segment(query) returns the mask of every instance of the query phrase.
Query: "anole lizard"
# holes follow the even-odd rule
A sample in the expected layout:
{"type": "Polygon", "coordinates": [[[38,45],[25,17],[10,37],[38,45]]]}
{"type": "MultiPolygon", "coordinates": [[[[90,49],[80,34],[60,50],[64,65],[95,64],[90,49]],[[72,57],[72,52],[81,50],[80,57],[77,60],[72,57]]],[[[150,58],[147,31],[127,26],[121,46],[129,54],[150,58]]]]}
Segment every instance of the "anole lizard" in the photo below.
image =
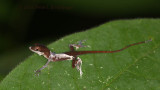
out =
{"type": "Polygon", "coordinates": [[[77,44],[70,44],[69,46],[70,50],[69,52],[65,52],[63,53],[57,54],[51,51],[45,46],[40,44],[36,44],[33,46],[29,47],[29,49],[33,52],[38,53],[36,54],[44,56],[47,60],[48,60],[46,64],[42,67],[36,71],[36,75],[37,73],[39,76],[39,72],[43,69],[46,68],[49,63],[52,62],[67,60],[72,60],[72,67],[74,68],[76,67],[79,72],[80,70],[80,75],[81,77],[83,73],[81,68],[82,62],[82,60],[77,56],[84,54],[99,53],[113,53],[122,51],[132,46],[144,43],[147,43],[153,40],[151,39],[149,40],[148,40],[136,43],[131,44],[124,47],[118,50],[110,51],[75,51],[74,46],[77,50],[80,47],[88,47],[83,45],[82,46],[82,41],[81,41],[77,44]]]}

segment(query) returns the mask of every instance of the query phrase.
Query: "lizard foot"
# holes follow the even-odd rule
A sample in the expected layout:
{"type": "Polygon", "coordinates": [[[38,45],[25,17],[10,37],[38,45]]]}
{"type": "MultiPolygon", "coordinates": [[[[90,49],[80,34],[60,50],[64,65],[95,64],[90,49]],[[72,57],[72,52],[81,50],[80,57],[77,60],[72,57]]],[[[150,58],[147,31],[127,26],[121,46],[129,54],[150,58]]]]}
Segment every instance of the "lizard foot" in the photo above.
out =
{"type": "Polygon", "coordinates": [[[35,72],[35,76],[40,76],[38,75],[42,72],[39,70],[35,70],[37,71],[33,71],[35,72]]]}
{"type": "Polygon", "coordinates": [[[79,44],[71,44],[72,46],[76,48],[76,50],[80,48],[81,47],[91,47],[88,45],[83,45],[83,43],[87,40],[83,40],[76,42],[79,44]]]}

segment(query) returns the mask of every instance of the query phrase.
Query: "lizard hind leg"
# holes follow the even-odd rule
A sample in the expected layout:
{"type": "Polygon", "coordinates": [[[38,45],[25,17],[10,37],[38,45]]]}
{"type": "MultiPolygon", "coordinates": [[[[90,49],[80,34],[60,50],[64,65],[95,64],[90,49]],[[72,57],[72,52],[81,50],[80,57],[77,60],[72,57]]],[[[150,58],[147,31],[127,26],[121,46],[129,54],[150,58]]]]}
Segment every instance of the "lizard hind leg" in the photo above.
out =
{"type": "Polygon", "coordinates": [[[72,68],[76,68],[75,67],[77,61],[77,57],[74,57],[72,61],[72,68]]]}
{"type": "Polygon", "coordinates": [[[82,77],[83,74],[81,66],[82,66],[82,61],[78,56],[77,59],[75,63],[75,65],[77,69],[80,73],[80,77],[82,77]]]}
{"type": "Polygon", "coordinates": [[[83,40],[76,42],[79,44],[70,44],[70,49],[72,50],[74,46],[76,49],[76,50],[80,48],[81,47],[91,47],[88,45],[83,45],[83,43],[87,40],[83,40]],[[72,48],[71,49],[71,47],[72,47],[72,48]]]}

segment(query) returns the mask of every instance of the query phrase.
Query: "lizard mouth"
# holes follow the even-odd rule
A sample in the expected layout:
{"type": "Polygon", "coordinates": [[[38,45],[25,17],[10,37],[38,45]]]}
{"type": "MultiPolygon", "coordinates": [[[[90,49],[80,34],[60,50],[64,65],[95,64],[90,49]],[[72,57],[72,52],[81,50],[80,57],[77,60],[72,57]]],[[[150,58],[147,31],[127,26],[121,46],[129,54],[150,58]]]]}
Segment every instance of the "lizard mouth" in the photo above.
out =
{"type": "Polygon", "coordinates": [[[32,52],[36,53],[41,56],[42,55],[44,55],[44,53],[39,51],[36,51],[31,48],[31,45],[29,48],[32,52]]]}

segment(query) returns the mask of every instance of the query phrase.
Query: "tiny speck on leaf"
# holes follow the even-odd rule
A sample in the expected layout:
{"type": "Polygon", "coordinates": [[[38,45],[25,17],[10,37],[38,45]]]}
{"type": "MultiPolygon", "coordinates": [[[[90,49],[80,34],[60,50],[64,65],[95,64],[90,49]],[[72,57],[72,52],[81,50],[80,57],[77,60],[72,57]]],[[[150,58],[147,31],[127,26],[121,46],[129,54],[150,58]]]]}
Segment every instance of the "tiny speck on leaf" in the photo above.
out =
{"type": "Polygon", "coordinates": [[[88,64],[91,66],[93,66],[93,64],[88,64]]]}

